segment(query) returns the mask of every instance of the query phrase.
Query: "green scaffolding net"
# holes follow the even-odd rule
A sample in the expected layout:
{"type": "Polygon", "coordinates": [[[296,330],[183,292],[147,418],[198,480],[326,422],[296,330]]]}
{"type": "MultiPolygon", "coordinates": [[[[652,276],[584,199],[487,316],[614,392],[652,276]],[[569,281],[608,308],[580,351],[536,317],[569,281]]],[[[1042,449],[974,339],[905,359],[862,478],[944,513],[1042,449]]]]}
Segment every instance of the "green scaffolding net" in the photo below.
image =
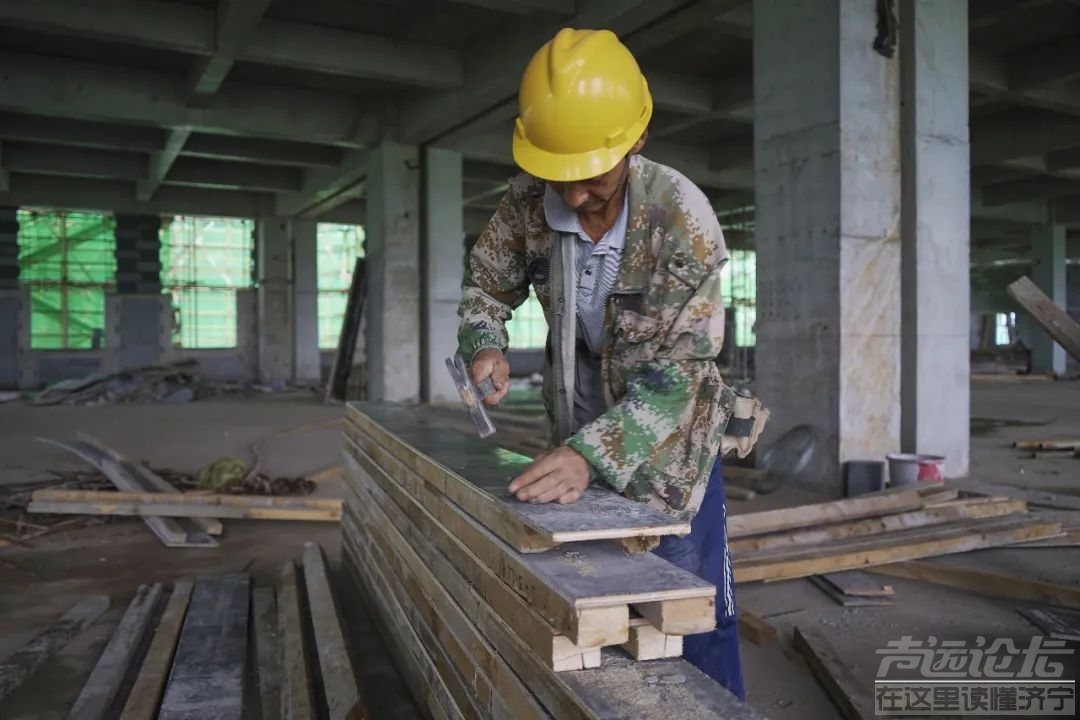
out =
{"type": "Polygon", "coordinates": [[[318,340],[320,349],[335,349],[337,345],[345,312],[356,259],[364,256],[363,244],[365,236],[363,226],[328,223],[320,223],[317,230],[318,340]]]}
{"type": "Polygon", "coordinates": [[[109,214],[26,207],[17,210],[20,275],[20,283],[31,292],[31,348],[36,349],[92,349],[105,347],[105,294],[114,288],[115,262],[114,218],[109,214]]]}

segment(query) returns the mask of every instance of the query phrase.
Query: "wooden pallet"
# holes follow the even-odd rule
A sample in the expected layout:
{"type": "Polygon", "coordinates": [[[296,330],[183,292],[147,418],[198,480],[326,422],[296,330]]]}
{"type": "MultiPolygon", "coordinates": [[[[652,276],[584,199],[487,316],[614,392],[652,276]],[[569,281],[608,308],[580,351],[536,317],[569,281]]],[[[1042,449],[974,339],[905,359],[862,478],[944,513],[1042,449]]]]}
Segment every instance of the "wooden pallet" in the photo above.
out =
{"type": "Polygon", "coordinates": [[[598,539],[563,533],[581,533],[582,517],[568,516],[561,507],[524,504],[495,494],[523,464],[520,457],[420,423],[411,430],[400,416],[370,405],[362,415],[351,404],[343,437],[346,495],[342,523],[344,565],[381,622],[393,653],[415,696],[434,717],[493,718],[608,718],[621,701],[606,690],[616,677],[640,676],[643,691],[665,701],[636,708],[635,717],[695,717],[722,708],[721,717],[756,717],[729,693],[681,659],[682,636],[715,628],[715,587],[652,554],[630,555],[612,539],[670,530],[670,520],[639,522],[650,515],[635,503],[615,496],[581,507],[597,514],[598,539]],[[686,687],[653,687],[646,680],[652,663],[660,663],[686,687]],[[381,426],[381,419],[389,419],[393,432],[381,426]]]}

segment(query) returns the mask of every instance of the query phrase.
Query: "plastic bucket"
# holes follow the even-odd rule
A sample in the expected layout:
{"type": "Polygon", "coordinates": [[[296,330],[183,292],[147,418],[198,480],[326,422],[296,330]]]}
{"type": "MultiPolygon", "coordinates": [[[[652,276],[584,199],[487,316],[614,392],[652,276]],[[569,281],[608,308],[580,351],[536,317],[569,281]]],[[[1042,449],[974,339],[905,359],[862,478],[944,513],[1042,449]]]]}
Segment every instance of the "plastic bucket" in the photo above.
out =
{"type": "Polygon", "coordinates": [[[895,486],[910,485],[920,482],[941,482],[944,478],[944,456],[898,453],[885,456],[888,462],[890,485],[895,486]]]}

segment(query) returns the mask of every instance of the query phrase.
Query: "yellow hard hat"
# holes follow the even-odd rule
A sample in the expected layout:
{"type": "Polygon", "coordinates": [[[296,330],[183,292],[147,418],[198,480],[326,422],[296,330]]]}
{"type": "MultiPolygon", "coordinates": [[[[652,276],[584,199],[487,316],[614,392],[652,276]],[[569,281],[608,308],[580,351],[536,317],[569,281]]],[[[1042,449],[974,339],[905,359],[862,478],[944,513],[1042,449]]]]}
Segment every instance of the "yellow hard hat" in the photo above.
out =
{"type": "Polygon", "coordinates": [[[580,30],[564,28],[534,54],[523,74],[519,94],[519,116],[516,120],[513,141],[513,158],[526,172],[545,180],[569,182],[591,178],[609,171],[630,151],[646,129],[652,115],[653,105],[646,81],[634,57],[613,32],[606,30],[580,30]]]}

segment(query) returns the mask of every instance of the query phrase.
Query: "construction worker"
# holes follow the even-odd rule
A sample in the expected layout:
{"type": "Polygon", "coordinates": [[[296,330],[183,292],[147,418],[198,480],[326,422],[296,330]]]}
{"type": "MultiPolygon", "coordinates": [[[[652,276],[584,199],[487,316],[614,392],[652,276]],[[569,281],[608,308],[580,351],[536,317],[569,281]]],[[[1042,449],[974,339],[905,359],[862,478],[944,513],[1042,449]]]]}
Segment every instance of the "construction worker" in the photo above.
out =
{"type": "Polygon", "coordinates": [[[721,349],[724,327],[720,272],[728,256],[718,219],[702,191],[678,171],[641,157],[653,108],[647,83],[630,51],[609,31],[563,29],[534,55],[523,73],[512,145],[515,161],[526,172],[512,179],[494,215],[471,249],[464,278],[458,346],[476,383],[490,377],[496,389],[484,402],[496,405],[509,390],[507,321],[534,288],[549,324],[543,395],[552,427],[552,450],[541,455],[507,487],[520,501],[573,503],[589,485],[607,488],[692,522],[688,537],[665,536],[654,552],[717,585],[717,630],[685,638],[683,656],[740,697],[744,697],[731,566],[726,539],[726,519],[720,453],[727,445],[746,455],[768,415],[754,399],[740,398],[723,382],[715,360],[721,349]],[[737,405],[748,410],[735,423],[730,420],[737,405]]]}

